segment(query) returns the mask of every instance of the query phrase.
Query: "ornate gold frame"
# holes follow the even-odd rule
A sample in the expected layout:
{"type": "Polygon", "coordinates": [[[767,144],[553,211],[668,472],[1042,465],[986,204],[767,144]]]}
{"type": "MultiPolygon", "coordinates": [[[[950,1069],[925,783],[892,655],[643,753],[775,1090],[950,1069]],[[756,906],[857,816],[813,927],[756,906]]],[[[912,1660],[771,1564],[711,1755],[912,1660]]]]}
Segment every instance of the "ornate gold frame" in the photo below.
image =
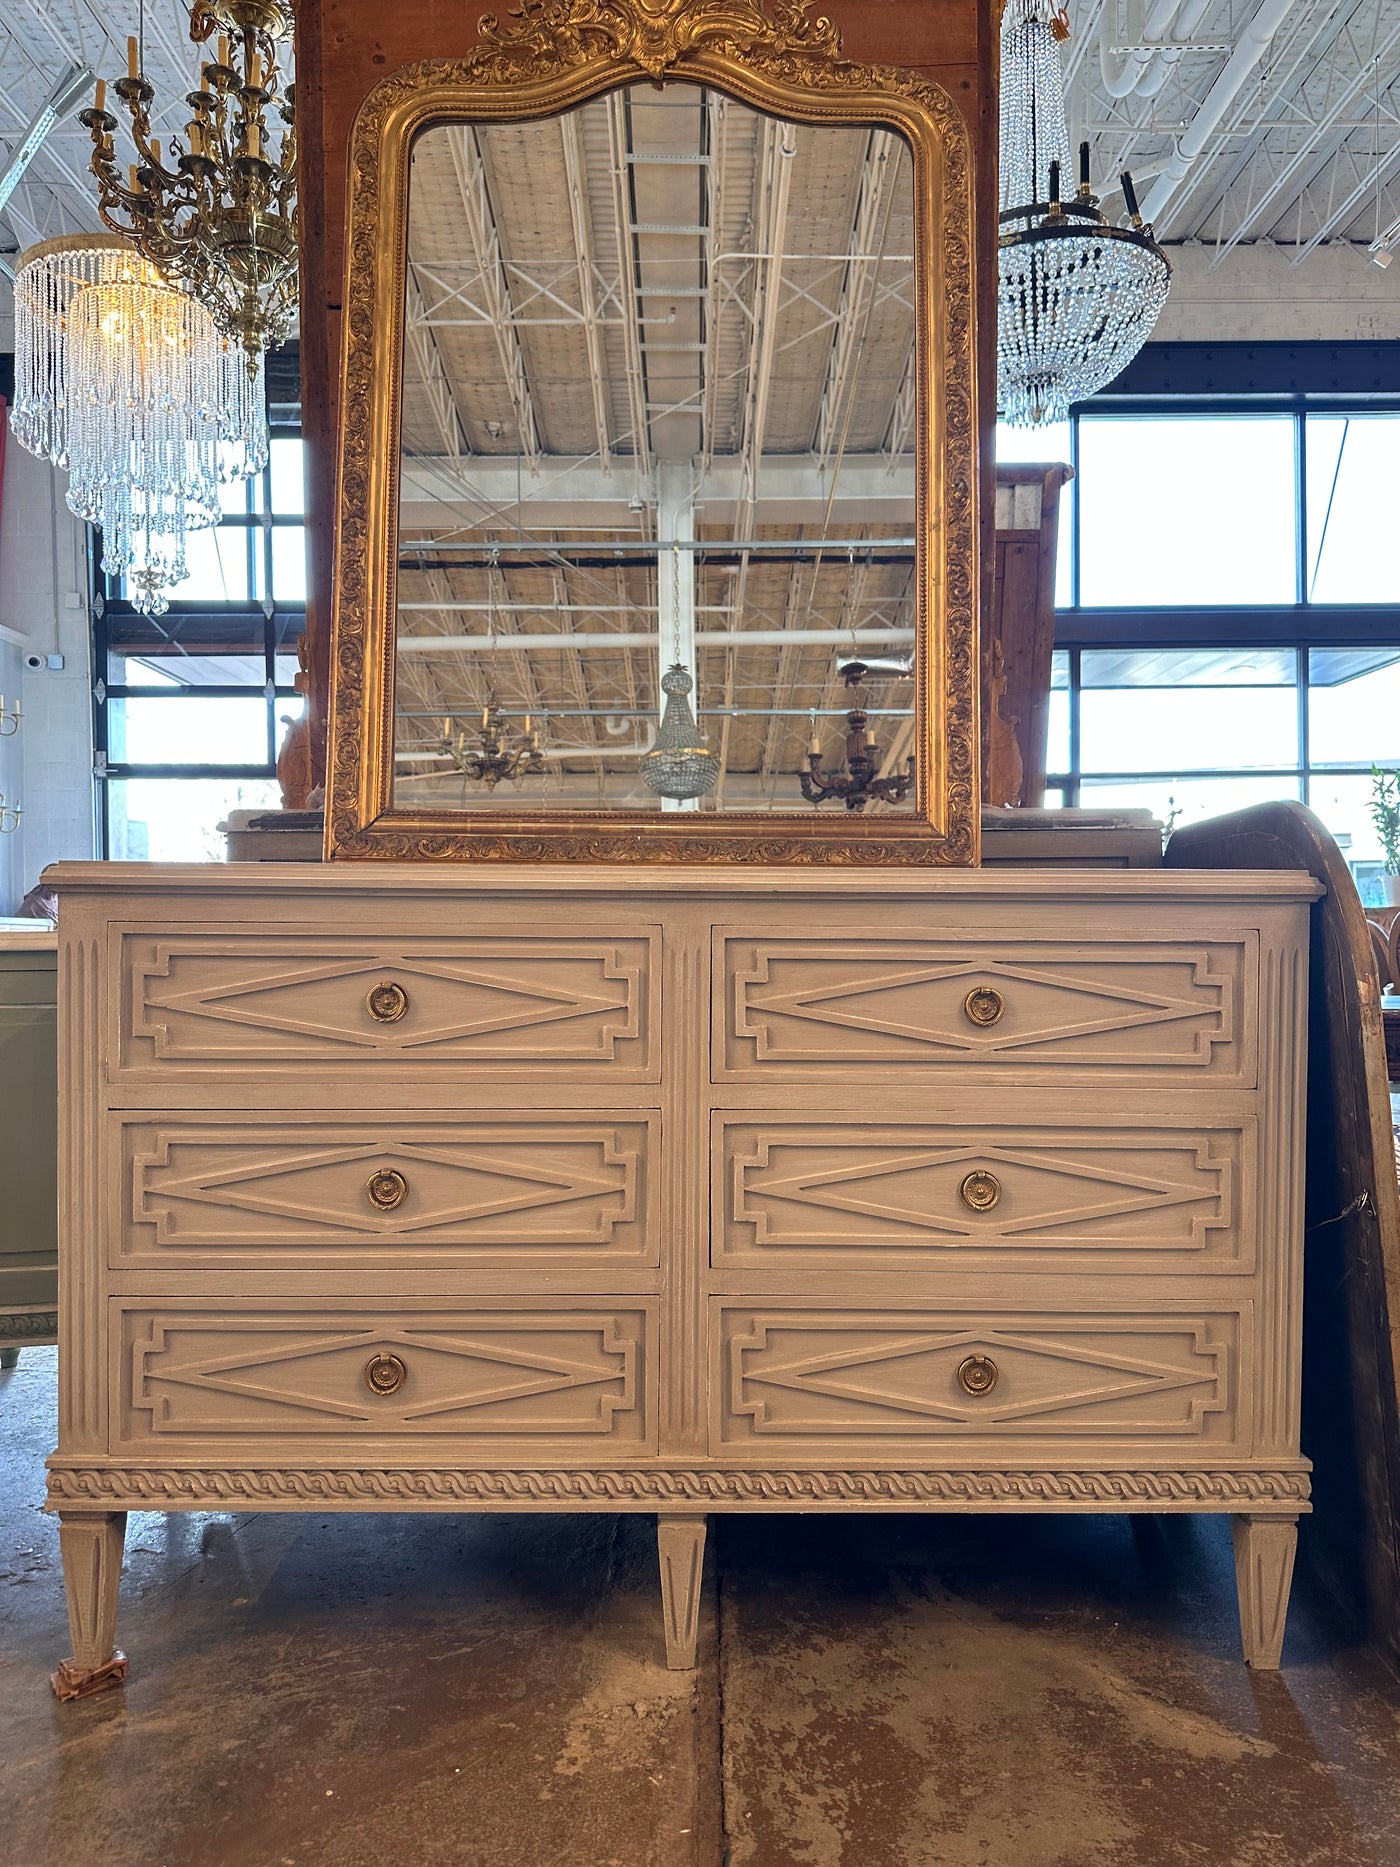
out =
{"type": "Polygon", "coordinates": [[[979,855],[976,611],[978,541],[975,250],[971,137],[957,104],[942,89],[897,69],[846,62],[833,24],[809,17],[803,0],[633,0],[525,0],[504,22],[483,16],[480,46],[464,59],[406,65],[379,84],[360,108],[352,141],[326,820],[326,858],[972,865],[979,855]],[[918,745],[915,812],[909,818],[807,815],[393,810],[391,800],[399,427],[409,151],[419,129],[443,120],[532,118],[552,115],[627,83],[644,79],[705,84],[771,114],[817,123],[880,123],[902,133],[913,151],[916,209],[918,575],[916,639],[918,745]]]}

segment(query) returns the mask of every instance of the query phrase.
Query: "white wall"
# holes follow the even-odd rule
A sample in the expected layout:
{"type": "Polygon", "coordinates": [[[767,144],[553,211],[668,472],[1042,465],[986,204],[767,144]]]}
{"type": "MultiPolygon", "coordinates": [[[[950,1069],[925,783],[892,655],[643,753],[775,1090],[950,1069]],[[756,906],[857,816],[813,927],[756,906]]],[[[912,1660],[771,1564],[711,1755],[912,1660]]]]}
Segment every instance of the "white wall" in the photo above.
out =
{"type": "Polygon", "coordinates": [[[0,742],[0,789],[8,800],[17,796],[23,812],[19,831],[0,837],[0,912],[12,912],[45,865],[61,859],[90,857],[94,854],[91,707],[84,529],[64,505],[62,477],[6,437],[0,510],[0,687],[8,696],[18,689],[24,717],[16,737],[0,742]],[[44,657],[45,665],[33,670],[24,663],[30,656],[44,657]],[[48,656],[62,655],[62,669],[49,668],[48,656]]]}
{"type": "Polygon", "coordinates": [[[1314,250],[1298,267],[1290,264],[1290,249],[1262,243],[1236,247],[1218,262],[1211,246],[1194,242],[1166,249],[1174,270],[1170,294],[1153,336],[1155,341],[1237,342],[1374,341],[1400,339],[1400,262],[1382,270],[1361,250],[1338,243],[1314,250]]]}

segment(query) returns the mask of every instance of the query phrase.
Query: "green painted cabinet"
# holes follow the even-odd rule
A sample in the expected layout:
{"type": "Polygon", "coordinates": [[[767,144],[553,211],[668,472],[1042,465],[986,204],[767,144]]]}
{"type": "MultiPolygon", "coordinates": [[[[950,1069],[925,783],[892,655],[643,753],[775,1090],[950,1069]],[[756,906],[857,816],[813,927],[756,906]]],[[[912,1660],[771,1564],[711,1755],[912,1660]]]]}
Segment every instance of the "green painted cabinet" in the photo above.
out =
{"type": "Polygon", "coordinates": [[[0,929],[0,1366],[13,1366],[20,1346],[57,1340],[56,1165],[56,937],[50,929],[35,927],[24,931],[0,929]]]}

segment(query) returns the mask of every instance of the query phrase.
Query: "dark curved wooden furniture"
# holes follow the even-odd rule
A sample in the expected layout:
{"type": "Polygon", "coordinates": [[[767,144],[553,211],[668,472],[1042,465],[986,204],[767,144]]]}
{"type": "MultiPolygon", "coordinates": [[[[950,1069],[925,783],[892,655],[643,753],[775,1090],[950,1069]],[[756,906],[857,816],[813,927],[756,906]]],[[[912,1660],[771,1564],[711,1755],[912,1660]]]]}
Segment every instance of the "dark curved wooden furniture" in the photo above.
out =
{"type": "Polygon", "coordinates": [[[1303,1448],[1315,1461],[1314,1512],[1305,1529],[1302,1550],[1392,1663],[1400,1663],[1400,1394],[1400,1208],[1373,935],[1344,857],[1319,819],[1301,804],[1279,801],[1181,829],[1170,838],[1165,859],[1169,868],[1303,868],[1325,884],[1328,892],[1312,909],[1303,1381],[1303,1448]]]}

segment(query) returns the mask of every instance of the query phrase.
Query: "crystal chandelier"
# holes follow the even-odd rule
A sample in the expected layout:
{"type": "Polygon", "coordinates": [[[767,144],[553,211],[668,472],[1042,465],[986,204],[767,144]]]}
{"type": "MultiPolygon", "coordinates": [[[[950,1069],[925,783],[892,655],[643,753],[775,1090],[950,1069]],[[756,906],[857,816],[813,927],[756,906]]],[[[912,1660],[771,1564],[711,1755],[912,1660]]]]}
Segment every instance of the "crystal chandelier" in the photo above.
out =
{"type": "Polygon", "coordinates": [[[666,700],[653,748],[642,758],[642,772],[645,784],[654,795],[682,802],[713,793],[718,780],[718,761],[715,753],[704,744],[689,697],[694,683],[683,663],[675,662],[660,682],[666,700]]]}
{"type": "Polygon", "coordinates": [[[190,39],[202,45],[218,32],[216,56],[201,65],[201,84],[186,99],[191,111],[182,142],[172,137],[165,152],[151,133],[152,86],[142,73],[137,39],[128,39],[128,73],[112,87],[127,110],[137,159],[123,180],[113,141],[118,119],[104,108],[106,85],[99,83],[94,107],[79,117],[92,135],[101,220],[113,231],[129,238],[149,261],[206,307],[220,330],[244,351],[250,377],[266,349],[285,340],[297,307],[296,155],[292,84],[282,85],[275,48],[292,33],[291,7],[282,0],[197,0],[191,8],[190,39]],[[269,136],[269,109],[282,120],[276,152],[269,136]]]}
{"type": "Polygon", "coordinates": [[[21,256],[16,276],[16,374],[12,429],[21,445],[69,472],[67,503],[76,515],[102,528],[104,570],[125,577],[133,602],[143,613],[160,613],[168,606],[168,589],[186,576],[185,542],[188,531],[217,522],[220,484],[260,470],[268,455],[261,377],[249,378],[240,352],[217,332],[207,311],[169,282],[125,241],[108,234],[65,236],[33,247],[21,256]]]}
{"type": "Polygon", "coordinates": [[[493,791],[498,782],[544,775],[547,769],[531,716],[526,714],[522,739],[513,746],[507,740],[499,706],[489,702],[482,710],[478,746],[469,746],[464,729],[454,732],[451,716],[442,719],[441,745],[458,769],[468,778],[493,791]]]}
{"type": "Polygon", "coordinates": [[[1003,18],[1000,138],[1001,200],[999,254],[998,380],[999,416],[1014,426],[1037,426],[1065,419],[1070,405],[1115,378],[1146,342],[1166,300],[1171,266],[1139,213],[1130,175],[1121,176],[1130,225],[1114,225],[1104,216],[1089,181],[1089,144],[1080,144],[1078,189],[1071,199],[1061,199],[1071,169],[1059,42],[1068,33],[1051,0],[1008,0],[1003,18]]]}
{"type": "MultiPolygon", "coordinates": [[[[681,549],[675,546],[670,550],[671,566],[672,663],[659,682],[665,702],[652,749],[641,758],[643,782],[654,795],[682,804],[713,793],[719,781],[719,760],[705,743],[689,698],[694,685],[683,659],[681,630],[682,604],[681,549]]],[[[658,566],[658,592],[660,596],[660,571],[658,566]]],[[[694,564],[690,571],[693,589],[694,564]]]]}

